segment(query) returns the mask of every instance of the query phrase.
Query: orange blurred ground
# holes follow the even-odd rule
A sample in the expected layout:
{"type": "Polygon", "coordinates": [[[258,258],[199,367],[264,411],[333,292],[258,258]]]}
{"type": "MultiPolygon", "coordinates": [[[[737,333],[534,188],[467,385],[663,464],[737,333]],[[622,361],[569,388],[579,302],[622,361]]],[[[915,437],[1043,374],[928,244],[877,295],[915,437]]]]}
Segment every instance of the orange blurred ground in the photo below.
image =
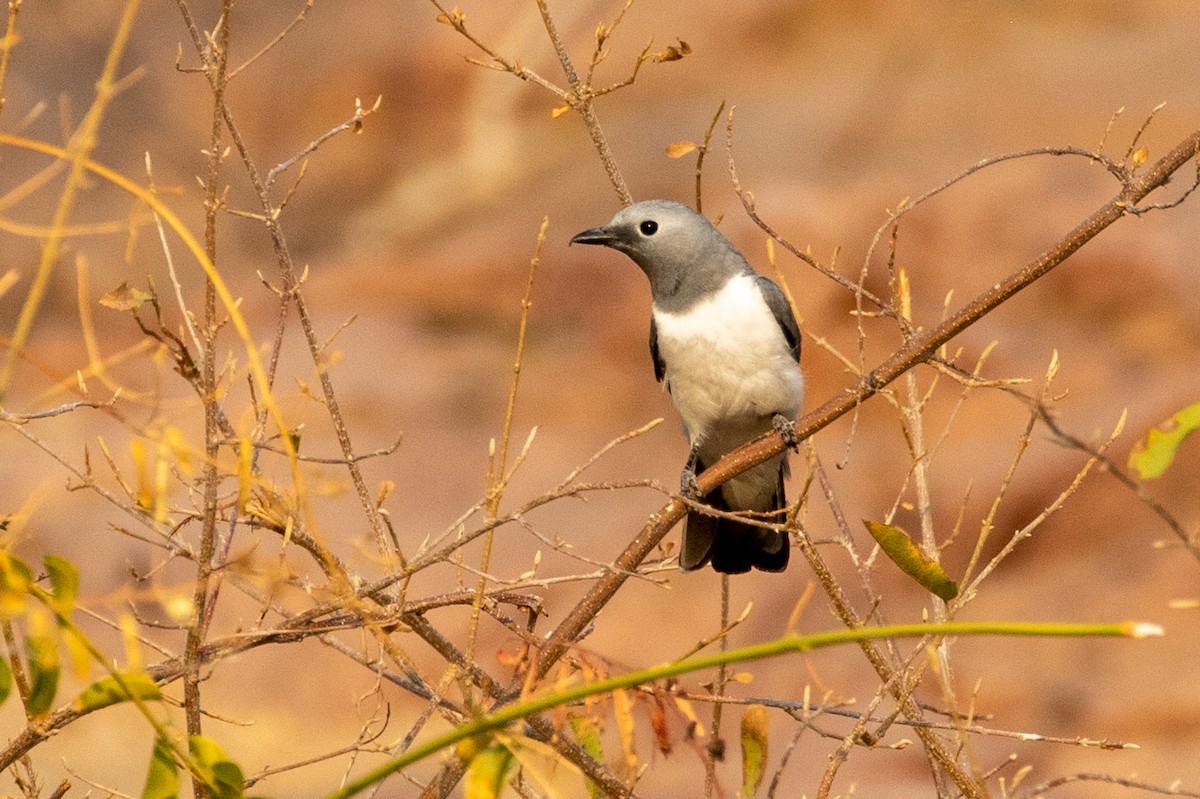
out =
{"type": "MultiPolygon", "coordinates": [[[[392,479],[398,488],[386,506],[410,552],[482,496],[488,440],[500,432],[529,257],[543,216],[551,221],[534,292],[514,426],[515,450],[536,424],[539,433],[503,504],[512,509],[547,490],[609,440],[660,415],[667,423],[612,452],[589,472],[595,481],[647,477],[672,487],[686,451],[667,397],[656,386],[645,345],[648,291],[639,272],[618,254],[565,246],[572,233],[607,220],[618,204],[579,121],[550,114],[561,103],[536,85],[465,63],[478,54],[423,2],[318,1],[305,20],[230,86],[230,104],[253,155],[264,168],[284,160],[352,113],[355,99],[383,102],[360,135],[343,134],[320,147],[281,219],[321,340],[356,315],[337,340],[332,376],[357,450],[370,452],[404,436],[398,452],[365,465],[369,485],[392,479]]],[[[988,156],[1054,144],[1096,148],[1107,133],[1105,151],[1119,159],[1150,110],[1165,102],[1140,141],[1154,160],[1198,125],[1200,3],[674,3],[638,0],[615,33],[597,84],[619,81],[651,35],[658,50],[682,38],[694,52],[680,63],[645,65],[635,85],[604,98],[597,108],[634,196],[693,199],[694,158],[668,159],[667,144],[700,137],[722,100],[735,108],[734,149],[739,177],[776,230],[854,277],[886,212],[988,156]]],[[[1034,766],[1025,786],[1068,773],[1099,772],[1200,791],[1200,636],[1194,603],[1199,565],[1129,492],[1099,472],[989,579],[964,619],[1146,620],[1165,625],[1167,637],[1153,641],[957,641],[954,687],[991,728],[1136,743],[1140,750],[1112,751],[993,737],[975,740],[979,768],[1034,766]]],[[[955,341],[967,366],[994,340],[987,375],[1041,379],[1055,351],[1061,365],[1053,392],[1058,422],[1081,438],[1098,442],[1129,412],[1113,453],[1120,463],[1143,430],[1197,399],[1200,335],[1197,202],[1120,221],[1050,275],[955,341]]],[[[911,276],[917,324],[936,324],[949,291],[954,308],[1037,255],[1118,190],[1110,175],[1080,159],[1037,157],[984,171],[904,218],[895,259],[911,276]]],[[[261,649],[218,666],[204,689],[216,716],[206,727],[251,773],[347,745],[375,709],[371,675],[312,643],[261,649]]],[[[122,72],[142,71],[111,104],[94,158],[140,180],[147,152],[167,201],[198,234],[211,109],[203,77],[174,69],[197,63],[176,5],[156,2],[141,9],[122,72]]],[[[88,363],[79,332],[76,267],[83,257],[102,352],[111,355],[141,340],[130,320],[95,301],[121,282],[170,288],[154,228],[142,228],[130,253],[123,233],[70,241],[4,410],[26,412],[73,400],[74,373],[88,363]]],[[[0,427],[0,515],[41,497],[15,548],[30,561],[55,551],[81,564],[87,600],[110,614],[129,596],[129,569],[148,572],[157,555],[111,528],[131,520],[87,491],[67,491],[64,469],[12,430],[0,427]]],[[[120,9],[118,2],[23,4],[0,127],[57,144],[87,109],[120,9]]],[[[931,463],[934,521],[941,540],[962,520],[945,562],[961,570],[1027,422],[1024,407],[995,391],[972,393],[931,463]]],[[[708,572],[628,585],[603,614],[585,647],[624,670],[675,658],[718,627],[718,578],[708,572]]],[[[848,520],[883,517],[912,467],[891,406],[873,400],[854,429],[843,419],[816,441],[848,520]]],[[[78,723],[33,753],[37,773],[52,787],[69,768],[81,796],[85,778],[130,794],[140,791],[151,735],[129,709],[115,709],[78,723]]],[[[779,251],[803,324],[810,410],[854,381],[816,337],[853,355],[858,335],[846,292],[779,251]]],[[[558,503],[529,515],[533,527],[601,563],[614,557],[665,497],[648,489],[558,503]]],[[[876,685],[859,652],[847,649],[758,664],[738,695],[801,699],[806,683],[863,706],[876,685]]],[[[233,216],[222,219],[219,265],[261,342],[270,340],[276,303],[255,272],[277,283],[271,246],[259,223],[233,216]]],[[[1056,499],[1084,461],[1038,428],[1000,511],[989,553],[1056,499]]],[[[562,78],[532,3],[463,3],[470,29],[497,50],[556,82],[562,78]]],[[[202,415],[176,376],[141,360],[113,367],[131,425],[167,420],[198,437],[202,415]]],[[[734,579],[732,608],[755,607],[730,640],[743,644],[778,636],[811,577],[799,557],[787,573],[734,579]]],[[[916,746],[851,753],[834,793],[892,797],[935,795],[916,746]]],[[[290,421],[305,423],[304,451],[333,457],[337,446],[321,407],[296,386],[318,382],[293,318],[278,393],[290,421]]],[[[312,469],[322,532],[362,570],[373,570],[360,511],[339,469],[312,469]]],[[[763,234],[747,219],[730,187],[721,126],[704,174],[704,207],[761,271],[769,271],[763,234]]],[[[82,411],[27,427],[74,464],[88,451],[107,485],[94,437],[101,433],[128,468],[127,430],[96,411],[82,411]]],[[[681,739],[671,757],[655,756],[644,724],[638,746],[652,763],[638,796],[701,796],[702,768],[681,739]]],[[[1147,489],[1193,531],[1200,527],[1199,444],[1188,442],[1173,472],[1147,489]]],[[[258,50],[299,11],[299,2],[235,5],[233,62],[258,50]]],[[[518,575],[541,548],[545,575],[588,571],[512,525],[497,536],[496,574],[518,575]]],[[[38,241],[5,233],[3,269],[17,269],[22,281],[0,298],[0,334],[10,335],[37,261],[38,241]]],[[[777,796],[812,795],[834,742],[807,732],[791,756],[777,796]]],[[[596,23],[612,18],[620,3],[555,3],[552,10],[576,60],[586,60],[596,23]]],[[[874,567],[889,621],[917,620],[929,601],[888,563],[874,567]]],[[[337,785],[345,759],[261,782],[263,796],[318,796],[337,785]]],[[[78,221],[125,220],[131,201],[95,179],[79,198],[78,221]]],[[[47,225],[57,196],[55,185],[2,212],[8,220],[47,225]]],[[[216,628],[222,635],[253,624],[259,609],[228,591],[216,628]]],[[[147,604],[187,582],[189,570],[175,564],[136,589],[147,604]]],[[[46,162],[7,147],[2,151],[5,192],[46,162]]],[[[401,737],[422,706],[391,690],[392,724],[380,741],[401,737]]],[[[927,441],[937,441],[958,392],[944,385],[925,420],[927,441]]],[[[230,207],[255,210],[236,154],[226,165],[230,207]]],[[[572,583],[547,590],[548,630],[584,591],[572,583]]],[[[181,247],[173,248],[186,298],[198,309],[203,283],[181,247]]],[[[899,342],[886,324],[869,322],[868,367],[899,342]]],[[[1130,790],[1094,782],[1055,790],[1054,797],[1128,796],[1130,790]]],[[[273,562],[276,543],[240,538],[234,550],[259,565],[273,562]]],[[[799,621],[805,631],[837,625],[818,594],[799,621]]],[[[398,639],[435,680],[441,663],[418,639],[398,639]]],[[[772,716],[772,770],[796,725],[772,716]]],[[[456,578],[447,568],[413,586],[414,595],[447,590],[456,578]]],[[[808,522],[815,538],[833,536],[829,512],[816,500],[808,522]]],[[[513,648],[512,636],[485,624],[482,653],[513,648]]],[[[0,711],[4,739],[23,726],[12,699],[0,711]]],[[[736,750],[719,772],[731,797],[739,782],[736,750]]],[[[870,288],[887,290],[882,249],[871,264],[870,288]]],[[[219,3],[191,3],[199,24],[211,28],[219,3]]],[[[446,610],[430,618],[461,635],[466,619],[446,610]]],[[[825,548],[848,587],[858,586],[844,556],[825,548]]],[[[416,796],[415,786],[394,778],[379,796],[416,796]]],[[[1186,168],[1166,196],[1178,196],[1191,176],[1186,168]]],[[[916,514],[901,510],[897,522],[916,531],[916,514]]],[[[849,725],[827,718],[821,727],[843,734],[849,725]]],[[[182,635],[157,637],[178,653],[182,635]]],[[[885,744],[914,735],[892,727],[885,744]]]]}

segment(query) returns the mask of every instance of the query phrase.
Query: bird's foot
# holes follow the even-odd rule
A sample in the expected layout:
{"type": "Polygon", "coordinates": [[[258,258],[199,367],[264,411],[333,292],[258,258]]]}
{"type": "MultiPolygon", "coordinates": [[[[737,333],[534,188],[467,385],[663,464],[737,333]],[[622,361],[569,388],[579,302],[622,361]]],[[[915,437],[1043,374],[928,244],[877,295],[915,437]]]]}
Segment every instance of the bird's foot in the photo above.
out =
{"type": "Polygon", "coordinates": [[[798,452],[799,448],[799,439],[797,438],[793,421],[781,414],[775,414],[772,419],[772,426],[775,431],[780,437],[787,448],[798,452]]]}
{"type": "Polygon", "coordinates": [[[687,499],[696,500],[701,499],[701,495],[696,474],[693,468],[689,466],[682,471],[680,479],[680,487],[681,495],[687,499]]]}

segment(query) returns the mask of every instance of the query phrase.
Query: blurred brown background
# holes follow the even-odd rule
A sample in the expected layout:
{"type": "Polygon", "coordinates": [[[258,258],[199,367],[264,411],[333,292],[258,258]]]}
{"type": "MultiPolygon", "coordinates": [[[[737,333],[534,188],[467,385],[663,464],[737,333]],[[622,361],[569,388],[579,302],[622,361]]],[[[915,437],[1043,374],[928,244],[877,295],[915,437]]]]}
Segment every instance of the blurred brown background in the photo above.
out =
{"type": "MultiPolygon", "coordinates": [[[[332,376],[359,452],[404,440],[396,454],[367,463],[368,482],[396,481],[387,506],[408,550],[441,531],[482,494],[488,441],[500,433],[527,267],[541,218],[551,221],[534,292],[513,449],[538,425],[532,452],[504,500],[510,510],[547,490],[607,441],[660,415],[667,422],[605,457],[591,479],[652,478],[672,487],[686,452],[669,400],[656,386],[645,345],[649,292],[638,270],[618,254],[565,246],[572,233],[607,220],[618,204],[578,119],[550,115],[559,101],[535,85],[464,62],[479,55],[423,2],[318,1],[300,26],[230,85],[231,108],[261,169],[285,160],[352,113],[355,98],[384,100],[360,136],[344,134],[321,146],[281,220],[296,264],[311,268],[305,293],[322,339],[353,314],[332,376]]],[[[615,33],[597,84],[621,80],[651,35],[658,50],[682,38],[694,53],[679,63],[645,65],[635,85],[602,99],[597,109],[634,196],[693,200],[694,158],[667,159],[668,143],[700,137],[722,100],[734,106],[737,171],[763,217],[793,242],[855,276],[887,211],[987,156],[1053,144],[1097,148],[1118,108],[1105,151],[1119,159],[1150,109],[1166,102],[1141,140],[1153,161],[1200,123],[1199,3],[638,2],[615,33]]],[[[1169,633],[1158,641],[958,641],[956,688],[994,728],[1137,743],[1133,752],[983,738],[974,743],[985,770],[1013,751],[1034,782],[1077,772],[1101,772],[1200,791],[1200,715],[1196,583],[1200,566],[1128,492],[1105,474],[1097,474],[990,579],[964,619],[1155,620],[1169,633]]],[[[1145,429],[1198,398],[1200,335],[1197,200],[1176,209],[1120,221],[1053,273],[957,340],[967,366],[994,340],[988,376],[1040,378],[1055,350],[1062,365],[1054,390],[1059,423],[1083,439],[1099,441],[1129,409],[1118,462],[1145,429]]],[[[1037,157],[987,170],[904,218],[896,258],[911,274],[918,323],[935,324],[948,290],[954,308],[1034,257],[1118,190],[1110,175],[1080,159],[1037,157]]],[[[253,724],[208,726],[250,773],[346,745],[372,711],[371,678],[315,644],[255,652],[217,668],[206,688],[215,714],[253,724]]],[[[110,105],[95,159],[140,180],[147,152],[169,203],[199,233],[211,100],[202,76],[175,70],[197,62],[174,2],[142,7],[122,72],[143,71],[110,105]]],[[[42,496],[15,545],[28,560],[56,551],[82,564],[85,595],[109,613],[128,599],[129,569],[150,570],[155,556],[109,527],[129,522],[88,491],[65,492],[66,472],[26,440],[0,427],[0,515],[42,496]]],[[[31,412],[73,399],[73,372],[86,365],[79,329],[75,256],[87,257],[91,305],[106,354],[140,341],[131,320],[94,302],[122,281],[170,290],[155,230],[146,227],[126,260],[124,233],[71,241],[4,409],[31,412]]],[[[114,1],[23,4],[0,123],[6,131],[61,144],[87,107],[122,6],[114,1]]],[[[952,571],[963,566],[1026,422],[1025,407],[997,392],[973,393],[931,466],[938,536],[948,537],[962,505],[963,526],[945,556],[952,571]]],[[[672,659],[718,627],[718,578],[707,572],[670,578],[670,589],[634,582],[605,610],[586,646],[624,670],[672,659]]],[[[853,438],[846,419],[817,440],[849,520],[884,516],[911,466],[893,411],[878,400],[865,407],[853,438]]],[[[151,736],[132,713],[119,708],[85,720],[33,754],[39,773],[52,783],[64,768],[130,794],[140,789],[151,736]]],[[[779,259],[803,319],[810,410],[853,381],[813,334],[852,354],[858,337],[845,292],[781,252],[779,259]]],[[[648,489],[555,504],[530,515],[532,526],[600,562],[614,557],[665,497],[648,489]]],[[[254,273],[277,283],[270,245],[260,223],[230,216],[222,220],[219,266],[263,343],[270,339],[276,301],[254,273]]],[[[875,684],[858,651],[848,649],[758,664],[739,694],[798,699],[815,672],[836,698],[869,699],[875,684]]],[[[989,552],[1053,501],[1084,461],[1039,429],[1003,508],[989,552]]],[[[468,27],[496,50],[558,83],[563,78],[532,3],[465,2],[468,27]]],[[[731,605],[755,607],[730,640],[743,644],[776,636],[811,577],[798,557],[788,573],[734,579],[731,605]]],[[[115,379],[151,398],[125,406],[134,425],[163,419],[199,437],[200,409],[166,364],[155,370],[144,359],[116,367],[115,379]]],[[[837,784],[870,796],[933,795],[916,745],[904,751],[854,751],[837,784]]],[[[317,384],[297,326],[292,324],[278,393],[309,454],[333,456],[337,448],[322,410],[293,381],[317,384]]],[[[705,173],[705,210],[760,270],[769,271],[763,239],[730,189],[721,125],[705,173]]],[[[364,523],[338,469],[315,469],[325,533],[369,572],[364,523]]],[[[28,427],[75,464],[100,433],[127,467],[127,431],[102,414],[87,410],[28,427]]],[[[233,10],[233,64],[255,52],[296,15],[302,3],[245,1],[233,10]]],[[[1147,489],[1194,531],[1200,525],[1199,444],[1190,441],[1170,474],[1147,489]]],[[[579,66],[619,2],[557,2],[551,8],[579,66]]],[[[639,796],[698,796],[702,768],[684,745],[666,760],[641,750],[654,761],[639,796]]],[[[23,278],[0,299],[0,334],[10,335],[36,263],[38,241],[4,234],[4,267],[23,278]]],[[[793,755],[778,795],[811,794],[834,742],[807,734],[793,755]]],[[[885,562],[875,568],[890,621],[916,620],[926,598],[885,562]]],[[[266,781],[263,794],[317,797],[337,783],[344,760],[266,781]]],[[[123,220],[131,200],[93,179],[76,212],[77,221],[123,220]]],[[[498,536],[497,574],[519,575],[541,544],[515,527],[498,536]]],[[[47,225],[57,194],[51,187],[3,213],[15,220],[47,225]]],[[[256,210],[236,154],[226,167],[230,207],[256,210]]],[[[547,589],[548,630],[584,591],[582,583],[547,589]]],[[[3,149],[6,192],[45,160],[3,149]]],[[[393,691],[393,724],[382,740],[401,736],[421,708],[393,691]]],[[[226,632],[253,623],[258,609],[232,598],[217,627],[226,632]]],[[[869,327],[868,367],[898,343],[882,324],[869,327]]],[[[934,442],[956,391],[945,385],[925,424],[934,442]]],[[[202,278],[177,248],[188,303],[198,309],[202,278]]],[[[187,570],[172,566],[140,591],[186,589],[187,570]]],[[[805,631],[836,625],[817,597],[800,620],[805,631]]],[[[1059,789],[1054,796],[1127,796],[1126,790],[1092,784],[1059,789]]],[[[545,576],[592,569],[546,551],[545,576]]],[[[0,712],[0,729],[14,735],[23,722],[11,699],[0,712]]],[[[189,3],[200,25],[211,29],[220,3],[189,3]]],[[[481,652],[513,647],[511,638],[489,628],[481,652]]],[[[772,769],[793,726],[775,720],[772,769]]],[[[818,538],[833,534],[817,502],[809,522],[818,538]]],[[[438,675],[436,656],[405,640],[415,659],[438,675]]],[[[417,789],[394,779],[380,795],[411,796],[417,789]]],[[[731,792],[738,781],[735,755],[721,771],[731,792]]],[[[869,285],[885,286],[878,252],[869,285]]],[[[436,619],[452,631],[463,624],[449,611],[436,619]]],[[[1161,199],[1179,196],[1187,169],[1161,199]]],[[[915,532],[914,513],[897,520],[915,532]]]]}

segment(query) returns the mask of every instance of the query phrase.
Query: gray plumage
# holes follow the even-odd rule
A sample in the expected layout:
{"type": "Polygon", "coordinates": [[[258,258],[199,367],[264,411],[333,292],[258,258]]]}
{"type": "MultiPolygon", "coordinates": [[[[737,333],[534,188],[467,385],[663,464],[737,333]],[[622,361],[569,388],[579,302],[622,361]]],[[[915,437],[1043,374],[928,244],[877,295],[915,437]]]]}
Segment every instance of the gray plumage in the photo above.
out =
{"type": "MultiPolygon", "coordinates": [[[[649,278],[652,296],[650,347],[656,378],[669,390],[692,448],[680,484],[686,494],[695,484],[695,474],[716,462],[723,455],[772,427],[785,430],[800,409],[804,383],[799,367],[800,331],[785,296],[774,282],[754,272],[736,248],[705,218],[680,203],[653,199],[621,209],[607,225],[580,232],[571,242],[609,246],[628,255],[649,278]]],[[[711,563],[718,572],[739,573],[753,568],[782,572],[788,561],[789,545],[785,534],[751,524],[690,511],[685,524],[679,564],[687,572],[711,563]]],[[[751,512],[769,521],[780,521],[776,513],[785,507],[784,480],[787,472],[786,451],[736,477],[700,499],[718,510],[751,512]]]]}

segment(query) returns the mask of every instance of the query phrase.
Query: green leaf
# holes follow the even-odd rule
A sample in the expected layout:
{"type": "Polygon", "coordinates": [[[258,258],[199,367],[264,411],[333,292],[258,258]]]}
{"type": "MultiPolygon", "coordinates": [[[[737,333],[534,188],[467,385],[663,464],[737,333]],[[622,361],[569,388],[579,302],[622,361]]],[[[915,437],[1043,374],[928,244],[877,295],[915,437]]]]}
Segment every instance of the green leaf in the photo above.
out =
{"type": "Polygon", "coordinates": [[[768,725],[766,709],[763,705],[749,705],[743,714],[741,722],[741,739],[743,782],[741,796],[746,799],[754,796],[760,786],[763,779],[768,752],[768,725]]]}
{"type": "Polygon", "coordinates": [[[888,557],[903,571],[932,593],[945,601],[949,601],[958,595],[958,587],[948,576],[940,564],[924,555],[901,528],[873,521],[864,520],[864,525],[888,557]]]}
{"type": "Polygon", "coordinates": [[[464,776],[464,799],[497,799],[515,762],[512,753],[503,745],[495,744],[480,752],[472,758],[464,776]]]}
{"type": "Polygon", "coordinates": [[[53,555],[44,555],[43,560],[53,589],[54,609],[65,616],[70,614],[74,607],[79,590],[79,573],[75,566],[69,561],[64,558],[53,555]]]}
{"type": "Polygon", "coordinates": [[[1195,403],[1175,413],[1172,417],[1156,427],[1150,429],[1145,440],[1139,443],[1130,454],[1128,463],[1130,468],[1136,471],[1143,480],[1154,479],[1164,474],[1171,465],[1179,448],[1187,437],[1200,426],[1200,403],[1195,403]]]}
{"type": "Polygon", "coordinates": [[[177,799],[180,787],[179,769],[169,743],[159,736],[155,742],[141,799],[177,799]]]}
{"type": "MultiPolygon", "coordinates": [[[[568,716],[571,727],[578,742],[587,753],[599,763],[605,762],[600,727],[594,718],[588,715],[572,713],[568,716]]],[[[597,784],[589,778],[586,783],[590,799],[602,799],[605,795],[604,790],[597,784]]]]}
{"type": "Polygon", "coordinates": [[[28,636],[25,642],[30,684],[30,691],[26,709],[30,715],[40,715],[50,709],[56,696],[60,673],[60,667],[56,644],[53,637],[46,635],[28,636]]]}
{"type": "Polygon", "coordinates": [[[4,703],[11,692],[12,684],[12,675],[10,667],[6,659],[0,658],[0,706],[4,703]]]}
{"type": "Polygon", "coordinates": [[[145,700],[158,700],[162,695],[159,687],[144,671],[120,673],[120,683],[115,676],[107,676],[95,682],[83,691],[73,702],[74,709],[83,712],[91,712],[114,704],[129,701],[133,698],[145,700]]]}
{"type": "Polygon", "coordinates": [[[190,737],[190,746],[199,778],[209,789],[214,799],[242,799],[245,785],[243,773],[240,767],[226,756],[219,744],[209,736],[195,735],[190,737]]]}

